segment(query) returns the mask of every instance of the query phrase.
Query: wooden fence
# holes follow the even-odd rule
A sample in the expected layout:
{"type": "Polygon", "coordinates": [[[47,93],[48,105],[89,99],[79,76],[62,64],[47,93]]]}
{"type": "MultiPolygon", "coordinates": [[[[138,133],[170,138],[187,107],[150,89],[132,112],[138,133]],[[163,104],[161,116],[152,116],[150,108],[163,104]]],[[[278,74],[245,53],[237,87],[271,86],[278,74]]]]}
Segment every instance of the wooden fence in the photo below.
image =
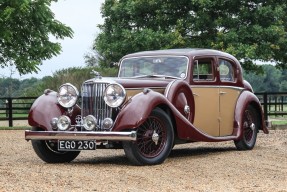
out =
{"type": "MultiPolygon", "coordinates": [[[[19,97],[15,98],[11,97],[0,97],[0,121],[9,121],[9,127],[13,127],[13,121],[16,120],[27,120],[28,118],[28,113],[31,106],[36,98],[37,97],[19,97]]],[[[266,92],[262,93],[256,93],[256,94],[260,101],[262,105],[264,112],[264,117],[266,121],[270,118],[283,117],[287,117],[287,92],[266,92]]]]}
{"type": "Polygon", "coordinates": [[[270,118],[276,117],[286,117],[287,113],[287,92],[264,92],[262,93],[255,93],[259,99],[263,107],[264,113],[264,119],[268,121],[268,117],[272,117],[270,118]]]}
{"type": "Polygon", "coordinates": [[[27,120],[28,118],[28,113],[31,106],[36,98],[37,97],[19,97],[15,98],[11,97],[0,97],[0,121],[7,121],[7,119],[9,123],[9,127],[13,127],[13,121],[16,120],[27,120]]]}

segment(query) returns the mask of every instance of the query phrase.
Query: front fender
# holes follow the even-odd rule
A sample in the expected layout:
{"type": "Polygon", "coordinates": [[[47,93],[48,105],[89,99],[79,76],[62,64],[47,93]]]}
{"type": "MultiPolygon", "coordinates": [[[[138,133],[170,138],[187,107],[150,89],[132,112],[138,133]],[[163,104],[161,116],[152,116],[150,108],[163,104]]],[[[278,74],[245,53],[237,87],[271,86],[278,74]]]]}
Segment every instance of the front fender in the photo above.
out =
{"type": "Polygon", "coordinates": [[[268,134],[269,132],[265,124],[264,120],[264,116],[262,108],[259,100],[252,92],[248,91],[243,91],[240,95],[236,104],[235,113],[235,122],[237,122],[237,125],[238,129],[234,129],[238,131],[238,133],[234,133],[235,136],[236,134],[238,139],[242,138],[243,132],[243,117],[245,109],[250,105],[251,105],[255,108],[259,115],[259,129],[263,131],[264,133],[268,134]]]}
{"type": "Polygon", "coordinates": [[[145,89],[143,92],[139,93],[128,100],[124,107],[122,108],[117,117],[115,121],[115,123],[113,131],[120,131],[126,129],[133,129],[141,125],[147,118],[153,109],[157,106],[161,104],[167,104],[168,100],[161,94],[148,89],[145,89]]]}
{"type": "Polygon", "coordinates": [[[71,118],[73,124],[76,115],[80,115],[80,108],[76,105],[74,108],[72,113],[68,113],[66,109],[60,106],[57,101],[57,92],[53,91],[49,91],[47,92],[36,99],[30,109],[28,117],[28,122],[30,126],[35,127],[41,128],[44,130],[51,131],[52,127],[50,123],[51,119],[55,117],[58,117],[65,114],[71,118]]]}

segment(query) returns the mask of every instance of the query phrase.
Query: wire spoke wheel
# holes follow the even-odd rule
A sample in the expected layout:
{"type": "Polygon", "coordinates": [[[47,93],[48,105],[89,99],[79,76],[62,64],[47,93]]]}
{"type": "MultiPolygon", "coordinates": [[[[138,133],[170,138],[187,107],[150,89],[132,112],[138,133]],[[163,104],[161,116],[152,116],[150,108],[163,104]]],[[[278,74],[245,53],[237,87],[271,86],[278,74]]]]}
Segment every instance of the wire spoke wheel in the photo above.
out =
{"type": "Polygon", "coordinates": [[[257,136],[258,128],[258,120],[259,122],[258,116],[256,111],[252,106],[248,106],[245,110],[243,115],[243,119],[242,128],[243,134],[241,139],[237,141],[235,141],[235,144],[238,150],[248,150],[253,149],[253,148],[255,145],[257,136]]]}
{"type": "Polygon", "coordinates": [[[154,157],[161,153],[167,141],[167,133],[165,129],[164,124],[160,119],[154,116],[150,116],[145,123],[138,128],[137,135],[138,139],[137,141],[137,145],[139,150],[142,155],[149,158],[154,157]]]}
{"type": "Polygon", "coordinates": [[[249,144],[253,141],[255,135],[254,130],[255,132],[255,121],[254,117],[251,112],[250,110],[245,110],[243,127],[244,131],[243,132],[244,135],[243,136],[246,142],[249,144]]]}
{"type": "Polygon", "coordinates": [[[174,137],[174,133],[172,125],[169,116],[162,110],[156,107],[147,118],[144,123],[137,128],[137,140],[133,142],[123,142],[123,146],[125,151],[126,156],[128,157],[131,162],[137,165],[150,165],[159,164],[163,162],[167,157],[172,149],[174,137]]]}

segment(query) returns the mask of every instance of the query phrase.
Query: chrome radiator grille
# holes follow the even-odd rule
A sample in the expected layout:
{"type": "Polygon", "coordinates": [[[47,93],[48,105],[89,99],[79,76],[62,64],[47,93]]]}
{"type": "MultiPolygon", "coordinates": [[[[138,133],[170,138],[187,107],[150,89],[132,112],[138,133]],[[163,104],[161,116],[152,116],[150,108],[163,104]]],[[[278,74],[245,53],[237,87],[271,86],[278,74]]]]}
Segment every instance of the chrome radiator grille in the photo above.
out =
{"type": "Polygon", "coordinates": [[[93,115],[97,120],[97,130],[103,130],[102,121],[106,118],[112,118],[112,108],[109,107],[105,102],[103,96],[105,89],[109,84],[107,83],[94,83],[88,82],[90,83],[84,83],[82,87],[82,116],[83,118],[87,116],[88,115],[93,115]]]}

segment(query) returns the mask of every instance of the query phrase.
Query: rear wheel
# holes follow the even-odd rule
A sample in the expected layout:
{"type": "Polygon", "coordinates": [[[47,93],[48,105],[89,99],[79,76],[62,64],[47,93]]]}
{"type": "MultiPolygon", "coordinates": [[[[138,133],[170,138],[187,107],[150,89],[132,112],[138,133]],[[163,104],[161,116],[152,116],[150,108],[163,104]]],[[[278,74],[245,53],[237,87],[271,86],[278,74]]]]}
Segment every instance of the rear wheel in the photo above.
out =
{"type": "Polygon", "coordinates": [[[163,162],[168,156],[171,150],[173,145],[174,135],[172,124],[169,117],[162,109],[156,108],[151,113],[147,119],[142,125],[137,128],[137,140],[132,142],[123,142],[124,151],[129,160],[133,163],[137,165],[150,165],[159,164],[163,162]]]}
{"type": "Polygon", "coordinates": [[[258,115],[256,111],[253,106],[249,106],[245,109],[243,119],[243,133],[242,138],[239,140],[234,142],[238,150],[250,150],[254,148],[256,142],[258,129],[259,124],[259,120],[258,115]]]}

